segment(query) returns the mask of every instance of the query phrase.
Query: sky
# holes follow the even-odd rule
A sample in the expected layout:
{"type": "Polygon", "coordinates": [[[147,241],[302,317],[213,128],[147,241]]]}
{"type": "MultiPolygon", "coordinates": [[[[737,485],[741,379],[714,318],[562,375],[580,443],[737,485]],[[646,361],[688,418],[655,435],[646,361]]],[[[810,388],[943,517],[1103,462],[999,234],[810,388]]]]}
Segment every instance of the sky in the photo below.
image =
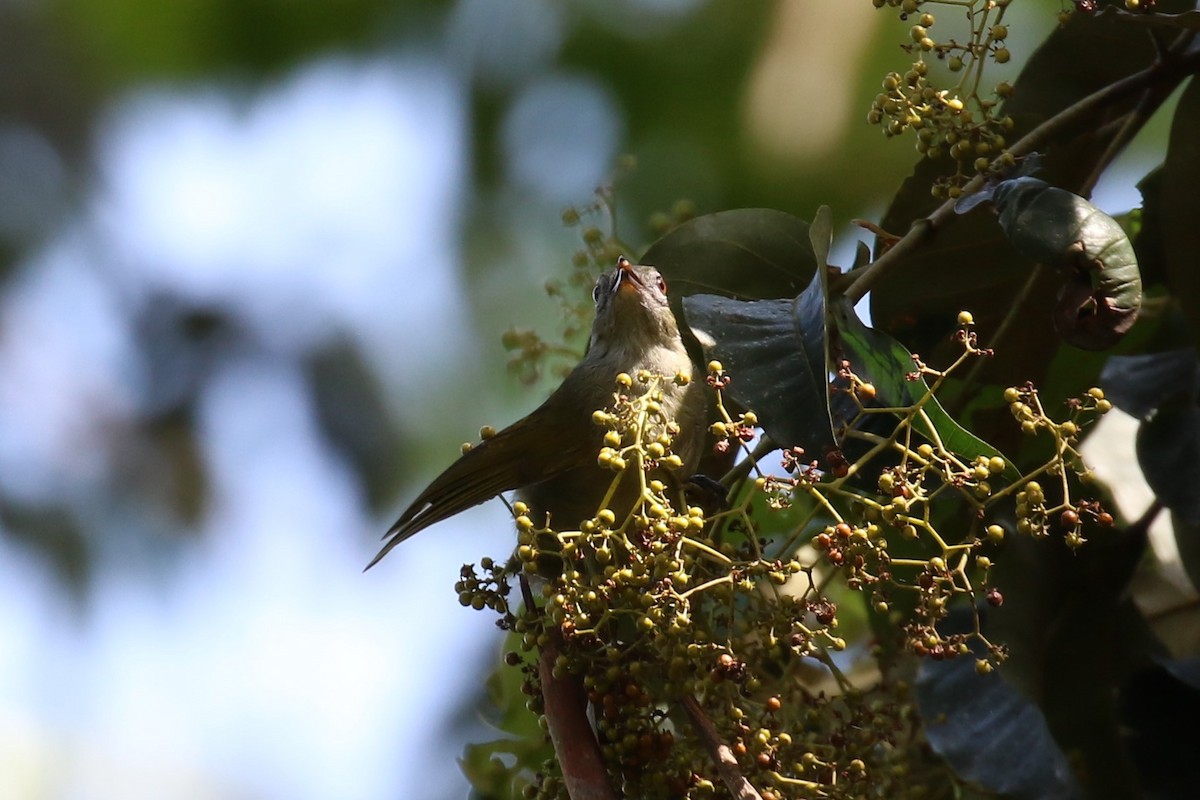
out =
{"type": "MultiPolygon", "coordinates": [[[[498,549],[484,532],[507,528],[502,505],[484,506],[411,543],[364,576],[370,540],[391,522],[371,515],[354,473],[322,436],[298,357],[338,334],[356,339],[395,397],[416,391],[404,374],[434,372],[471,354],[467,334],[445,329],[446,315],[463,314],[457,252],[466,167],[465,101],[450,68],[434,62],[329,58],[244,98],[215,89],[140,91],[115,108],[95,141],[100,186],[70,226],[22,264],[4,301],[5,336],[0,339],[0,478],[6,490],[31,503],[62,492],[84,504],[106,490],[114,436],[163,391],[136,356],[132,311],[166,293],[192,303],[230,307],[261,345],[220,361],[200,390],[196,416],[201,456],[212,481],[210,510],[178,555],[147,571],[134,562],[147,556],[120,533],[97,543],[99,568],[85,610],[69,604],[43,561],[0,537],[0,796],[20,798],[377,798],[402,796],[463,797],[467,788],[455,761],[464,743],[450,738],[447,717],[468,700],[500,643],[491,618],[459,607],[451,587],[461,564],[498,549]]],[[[153,527],[152,511],[115,509],[100,527],[116,531],[153,527]]]]}

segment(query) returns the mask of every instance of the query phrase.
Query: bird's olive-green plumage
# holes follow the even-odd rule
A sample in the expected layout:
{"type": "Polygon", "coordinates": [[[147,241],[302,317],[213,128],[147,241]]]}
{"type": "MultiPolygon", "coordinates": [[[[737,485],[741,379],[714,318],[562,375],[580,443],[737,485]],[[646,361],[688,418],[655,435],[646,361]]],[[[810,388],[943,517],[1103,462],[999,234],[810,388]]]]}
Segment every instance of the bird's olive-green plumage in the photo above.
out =
{"type": "MultiPolygon", "coordinates": [[[[692,366],[667,299],[665,282],[654,267],[636,266],[621,258],[615,269],[599,276],[593,294],[597,310],[585,356],[547,400],[530,414],[469,450],[433,481],[402,514],[386,535],[386,544],[367,567],[371,567],[399,543],[423,529],[504,492],[516,489],[538,525],[549,516],[551,525],[569,530],[597,513],[614,476],[596,463],[605,430],[593,423],[593,413],[610,405],[616,376],[623,372],[633,375],[642,370],[665,376],[692,375],[692,366]]],[[[700,457],[705,425],[706,400],[700,380],[680,386],[668,381],[663,384],[663,412],[681,427],[671,449],[684,461],[683,476],[693,471],[700,457]]],[[[609,504],[619,516],[628,512],[637,498],[637,481],[628,479],[609,504]]],[[[629,391],[638,391],[637,381],[629,391]]]]}

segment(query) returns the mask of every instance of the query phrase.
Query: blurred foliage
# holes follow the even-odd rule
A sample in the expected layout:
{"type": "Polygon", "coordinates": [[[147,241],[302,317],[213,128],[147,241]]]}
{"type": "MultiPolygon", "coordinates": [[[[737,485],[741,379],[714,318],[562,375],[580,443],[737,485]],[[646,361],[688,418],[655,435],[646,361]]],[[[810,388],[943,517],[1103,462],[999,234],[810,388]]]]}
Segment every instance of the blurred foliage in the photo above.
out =
{"type": "MultiPolygon", "coordinates": [[[[826,204],[836,219],[879,217],[874,255],[832,288],[836,296],[943,205],[930,188],[958,168],[949,156],[921,160],[903,135],[884,140],[866,120],[883,75],[906,72],[922,44],[899,1],[872,15],[867,0],[798,3],[737,0],[686,3],[387,0],[193,0],[51,0],[0,6],[0,120],[41,137],[64,167],[63,187],[36,224],[1,234],[0,279],[70,226],[96,190],[94,136],[114,103],[141,90],[200,85],[237,97],[331,52],[383,58],[433,52],[464,85],[470,120],[470,189],[464,208],[465,273],[479,332],[492,336],[535,305],[524,286],[497,298],[488,274],[559,246],[539,223],[511,231],[513,202],[554,220],[545,200],[511,184],[502,140],[505,119],[522,89],[542,75],[585,75],[605,87],[620,117],[620,149],[637,157],[637,168],[621,180],[614,219],[626,243],[638,250],[656,236],[655,215],[685,202],[692,212],[648,250],[672,280],[755,298],[799,298],[812,268],[805,220],[826,204]],[[504,78],[471,69],[473,40],[453,37],[456,18],[508,13],[510,7],[557,25],[541,58],[504,78]],[[782,265],[770,249],[744,249],[737,270],[763,270],[729,278],[728,243],[776,237],[798,246],[795,263],[782,265]],[[694,252],[716,262],[693,272],[694,252]],[[523,238],[553,242],[531,248],[523,238]]],[[[902,352],[948,364],[957,312],[968,308],[998,356],[943,387],[940,431],[963,430],[1025,469],[1045,458],[1045,441],[1016,434],[1003,391],[1031,380],[1052,405],[1100,380],[1111,393],[1132,379],[1110,355],[1138,356],[1166,370],[1170,351],[1200,343],[1200,286],[1197,275],[1200,97],[1191,16],[1166,17],[1192,7],[1183,0],[1144,1],[1136,15],[1121,2],[1013,2],[1027,13],[1005,23],[1041,47],[988,65],[989,75],[1012,84],[1001,111],[1012,118],[1009,146],[1091,93],[1132,81],[1167,58],[1157,74],[1038,140],[1045,164],[1037,177],[1083,198],[1134,139],[1162,166],[1141,181],[1144,203],[1129,228],[1149,300],[1135,326],[1112,351],[1084,354],[1063,343],[1052,323],[1060,277],[1019,253],[985,204],[933,232],[873,284],[869,298],[875,331],[887,336],[881,388],[909,367],[902,352]],[[1186,82],[1175,109],[1163,102],[1186,82]]],[[[1143,521],[1124,520],[1113,538],[1071,553],[1057,540],[1010,540],[992,578],[1009,599],[987,622],[1011,651],[1002,686],[985,693],[1008,723],[1038,714],[1089,796],[1185,797],[1197,784],[1185,766],[1167,771],[1149,753],[1194,753],[1194,726],[1177,725],[1180,710],[1196,707],[1196,682],[1181,678],[1179,642],[1156,640],[1144,613],[1126,593],[1136,568],[1149,569],[1143,521]]],[[[35,552],[83,599],[106,532],[99,510],[150,509],[156,533],[189,531],[207,513],[208,475],[196,442],[194,400],[214,365],[266,345],[219,307],[195,308],[177,298],[159,297],[132,324],[153,389],[133,429],[105,430],[116,443],[103,498],[62,495],[58,506],[0,496],[2,533],[35,552]]],[[[322,342],[299,359],[324,436],[352,467],[374,511],[391,505],[399,485],[424,472],[421,455],[461,439],[464,431],[404,424],[386,412],[391,401],[352,337],[322,342]]],[[[1143,406],[1139,458],[1173,515],[1186,574],[1200,575],[1194,502],[1197,398],[1194,392],[1143,406]]],[[[971,709],[954,704],[971,674],[923,675],[920,686],[964,733],[934,748],[975,780],[986,740],[971,709]]],[[[492,755],[509,754],[527,766],[543,755],[541,741],[471,750],[465,767],[488,797],[504,797],[492,755]]],[[[498,727],[513,736],[537,736],[513,680],[496,679],[491,700],[503,710],[498,727]]],[[[499,355],[474,374],[449,377],[456,403],[478,400],[481,385],[506,386],[499,355]]],[[[547,262],[532,268],[540,280],[564,271],[547,262]]],[[[954,24],[943,8],[935,33],[954,24]]]]}

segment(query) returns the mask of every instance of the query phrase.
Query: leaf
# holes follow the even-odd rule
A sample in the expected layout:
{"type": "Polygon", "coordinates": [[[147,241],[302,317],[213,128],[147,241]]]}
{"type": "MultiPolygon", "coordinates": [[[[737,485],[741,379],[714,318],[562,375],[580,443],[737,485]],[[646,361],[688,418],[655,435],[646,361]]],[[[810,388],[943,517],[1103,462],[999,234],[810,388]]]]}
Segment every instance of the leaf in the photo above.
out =
{"type": "Polygon", "coordinates": [[[1133,417],[1144,420],[1165,403],[1177,398],[1197,396],[1200,392],[1200,361],[1194,348],[1183,348],[1159,353],[1109,357],[1101,373],[1101,384],[1107,397],[1114,405],[1133,417]]]}
{"type": "Polygon", "coordinates": [[[999,223],[1016,251],[1035,261],[1055,268],[1066,281],[1059,291],[1054,318],[1056,328],[1065,341],[1079,348],[1093,350],[1106,349],[1120,340],[1136,321],[1142,298],[1142,283],[1132,244],[1119,224],[1084,198],[1035,178],[1022,177],[1000,182],[994,189],[991,196],[999,214],[999,223]]]}
{"type": "MultiPolygon", "coordinates": [[[[857,374],[874,384],[881,400],[885,406],[910,406],[928,394],[929,388],[923,377],[911,382],[907,377],[914,369],[913,357],[904,346],[886,333],[866,326],[843,297],[833,302],[832,315],[836,325],[838,341],[857,374]]],[[[922,406],[932,428],[919,416],[914,419],[914,428],[928,438],[937,437],[951,451],[968,460],[981,456],[989,458],[1002,455],[999,451],[957,423],[945,410],[936,397],[930,397],[922,406]]],[[[1020,475],[1009,459],[1005,458],[1006,467],[1003,475],[1010,481],[1019,479],[1020,475]]]]}
{"type": "Polygon", "coordinates": [[[720,360],[733,381],[726,391],[731,398],[755,412],[764,431],[780,446],[799,446],[816,453],[835,443],[828,407],[825,310],[822,270],[815,276],[806,290],[794,299],[744,301],[709,295],[696,295],[683,299],[687,322],[704,349],[706,357],[720,360]]]}
{"type": "Polygon", "coordinates": [[[1200,185],[1200,138],[1196,135],[1200,127],[1200,82],[1193,77],[1180,99],[1175,111],[1161,182],[1161,225],[1167,272],[1168,288],[1186,317],[1193,343],[1200,347],[1200,270],[1196,270],[1196,259],[1200,249],[1200,205],[1196,201],[1196,187],[1200,185]]]}
{"type": "Polygon", "coordinates": [[[698,293],[721,294],[731,297],[756,299],[793,297],[801,293],[809,283],[817,263],[810,241],[810,228],[807,222],[787,213],[770,209],[736,209],[698,217],[676,228],[657,241],[642,255],[641,262],[658,268],[671,285],[673,296],[680,297],[698,293]]]}
{"type": "Polygon", "coordinates": [[[1180,400],[1160,407],[1138,430],[1136,442],[1139,463],[1147,482],[1163,504],[1193,528],[1200,527],[1200,407],[1194,400],[1180,400]]]}
{"type": "Polygon", "coordinates": [[[1110,358],[1102,373],[1102,382],[1108,398],[1121,409],[1141,420],[1136,442],[1139,464],[1148,483],[1159,499],[1191,529],[1200,527],[1200,463],[1200,362],[1194,349],[1185,348],[1160,353],[1110,358]]]}
{"type": "Polygon", "coordinates": [[[819,207],[809,228],[809,239],[817,268],[825,267],[828,262],[828,257],[832,242],[833,230],[832,215],[828,206],[819,207]]]}
{"type": "Polygon", "coordinates": [[[1133,239],[1134,247],[1145,286],[1150,287],[1166,284],[1166,256],[1162,226],[1163,217],[1162,198],[1163,168],[1161,164],[1148,173],[1138,182],[1137,187],[1142,197],[1142,207],[1131,212],[1140,216],[1139,228],[1133,239]]]}
{"type": "Polygon", "coordinates": [[[974,657],[960,657],[939,662],[922,661],[916,686],[917,697],[926,735],[933,749],[947,761],[958,776],[978,784],[991,791],[1015,798],[1056,800],[1080,796],[1080,792],[1065,755],[1055,741],[1040,710],[1005,679],[1002,669],[986,676],[976,673],[974,657]]]}
{"type": "Polygon", "coordinates": [[[1194,755],[1200,751],[1200,730],[1194,722],[1200,714],[1200,659],[1164,660],[1132,676],[1122,691],[1122,722],[1131,757],[1138,768],[1145,797],[1170,798],[1193,798],[1200,781],[1200,763],[1194,755]]]}

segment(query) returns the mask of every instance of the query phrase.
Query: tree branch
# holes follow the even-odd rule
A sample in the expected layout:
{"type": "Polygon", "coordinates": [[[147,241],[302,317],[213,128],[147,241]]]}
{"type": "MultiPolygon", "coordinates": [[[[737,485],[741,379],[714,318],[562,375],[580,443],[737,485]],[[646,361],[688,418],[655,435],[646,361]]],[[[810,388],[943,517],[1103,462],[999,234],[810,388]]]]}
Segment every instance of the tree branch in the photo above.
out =
{"type": "Polygon", "coordinates": [[[538,665],[550,737],[562,772],[565,785],[572,800],[617,800],[609,784],[600,749],[586,714],[587,702],[581,679],[576,677],[554,678],[553,667],[560,650],[552,635],[551,641],[540,653],[538,665]]]}
{"type": "Polygon", "coordinates": [[[692,695],[688,694],[683,697],[684,709],[717,767],[722,781],[735,800],[762,800],[761,796],[742,774],[731,749],[723,742],[707,714],[692,695]]]}
{"type": "MultiPolygon", "coordinates": [[[[558,631],[547,631],[550,641],[539,653],[538,669],[550,739],[562,772],[564,783],[572,800],[617,800],[608,781],[599,746],[587,716],[587,701],[581,680],[574,677],[559,679],[554,676],[553,669],[560,652],[558,631]]],[[[533,594],[526,576],[520,577],[520,588],[526,608],[536,608],[533,594]]]]}
{"type": "MultiPolygon", "coordinates": [[[[1157,86],[1163,99],[1186,77],[1200,69],[1200,52],[1192,51],[1173,59],[1158,61],[1146,69],[1128,76],[1087,96],[1040,124],[1008,149],[1011,154],[1019,158],[1034,152],[1095,112],[1132,94],[1157,86]]],[[[945,202],[926,218],[915,221],[907,234],[869,266],[851,275],[852,281],[842,293],[852,303],[856,303],[890,270],[900,263],[954,218],[957,198],[945,202]]],[[[973,194],[984,186],[988,176],[982,173],[973,178],[963,187],[962,196],[973,194]]]]}

